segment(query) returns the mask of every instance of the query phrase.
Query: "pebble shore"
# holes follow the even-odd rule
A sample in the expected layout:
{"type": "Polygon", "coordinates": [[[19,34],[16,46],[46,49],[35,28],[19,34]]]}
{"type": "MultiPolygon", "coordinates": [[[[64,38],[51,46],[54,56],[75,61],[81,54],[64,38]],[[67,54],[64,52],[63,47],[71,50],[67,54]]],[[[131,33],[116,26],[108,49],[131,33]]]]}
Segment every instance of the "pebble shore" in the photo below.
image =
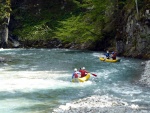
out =
{"type": "Polygon", "coordinates": [[[143,64],[141,64],[145,66],[144,72],[141,77],[140,82],[140,83],[149,87],[150,87],[150,60],[148,61],[143,64]]]}
{"type": "Polygon", "coordinates": [[[124,102],[119,99],[109,97],[105,95],[102,96],[94,95],[93,96],[82,99],[76,101],[71,103],[66,103],[68,104],[59,106],[59,108],[54,109],[52,113],[149,113],[147,109],[148,108],[141,108],[137,105],[131,104],[130,106],[128,103],[124,102]]]}

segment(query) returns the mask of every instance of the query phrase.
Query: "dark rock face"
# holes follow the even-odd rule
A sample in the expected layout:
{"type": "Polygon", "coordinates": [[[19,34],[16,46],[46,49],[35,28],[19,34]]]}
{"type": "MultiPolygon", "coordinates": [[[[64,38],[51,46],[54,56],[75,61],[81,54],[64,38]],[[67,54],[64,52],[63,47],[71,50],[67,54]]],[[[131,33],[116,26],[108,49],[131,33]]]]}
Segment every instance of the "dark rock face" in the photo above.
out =
{"type": "MultiPolygon", "coordinates": [[[[127,35],[126,40],[127,38],[125,46],[125,51],[128,51],[129,56],[130,55],[139,57],[143,55],[143,54],[147,55],[145,54],[150,54],[150,30],[149,26],[148,26],[145,24],[141,22],[136,22],[136,20],[134,19],[128,18],[127,24],[126,27],[126,31],[127,35]]],[[[145,57],[144,55],[143,57],[145,57]]]]}
{"type": "Polygon", "coordinates": [[[118,52],[124,54],[122,55],[127,56],[139,58],[144,58],[149,59],[150,57],[150,25],[149,27],[150,21],[149,22],[150,16],[150,14],[143,14],[142,13],[143,17],[139,17],[138,20],[135,13],[133,13],[129,15],[123,29],[123,35],[124,39],[119,42],[118,40],[116,44],[118,52]]]}

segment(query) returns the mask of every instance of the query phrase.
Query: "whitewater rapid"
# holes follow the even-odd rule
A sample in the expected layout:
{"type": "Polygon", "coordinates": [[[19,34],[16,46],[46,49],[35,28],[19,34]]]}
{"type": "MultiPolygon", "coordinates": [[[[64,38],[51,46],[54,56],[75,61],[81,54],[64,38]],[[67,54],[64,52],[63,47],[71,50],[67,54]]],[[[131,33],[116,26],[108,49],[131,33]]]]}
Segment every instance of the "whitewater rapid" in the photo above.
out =
{"type": "Polygon", "coordinates": [[[107,111],[111,109],[112,112],[116,110],[128,111],[128,113],[132,110],[133,111],[139,110],[142,111],[145,109],[147,113],[150,103],[150,92],[149,88],[145,87],[139,85],[141,84],[136,84],[141,74],[145,75],[145,74],[150,72],[145,72],[148,68],[140,65],[144,60],[120,57],[122,62],[112,63],[108,63],[99,61],[99,56],[103,56],[103,52],[83,51],[64,49],[16,49],[6,49],[0,50],[1,57],[7,58],[11,60],[10,62],[1,62],[0,65],[0,113],[42,113],[63,112],[67,112],[71,113],[70,109],[76,113],[76,110],[80,110],[83,112],[92,112],[96,113],[96,110],[100,111],[101,110],[107,111]],[[71,82],[72,73],[74,68],[79,68],[84,66],[89,71],[97,75],[97,77],[92,76],[87,82],[83,83],[75,84],[71,82]],[[80,107],[82,109],[77,109],[80,107]],[[144,68],[144,72],[142,72],[144,68]]]}
{"type": "MultiPolygon", "coordinates": [[[[94,95],[89,97],[77,100],[70,103],[66,103],[65,105],[61,105],[57,108],[54,109],[52,113],[105,113],[103,112],[110,113],[132,113],[149,113],[149,106],[147,107],[140,106],[136,104],[134,104],[134,102],[139,101],[143,101],[141,100],[135,99],[132,101],[130,102],[133,102],[133,105],[132,103],[128,103],[124,101],[119,98],[113,97],[114,96],[102,95],[94,95]]],[[[141,78],[136,82],[140,84],[145,84],[143,85],[150,87],[150,60],[148,61],[142,62],[141,65],[145,67],[141,75],[141,78]]],[[[131,91],[124,91],[124,93],[129,95],[137,94],[143,93],[140,91],[138,89],[136,93],[135,90],[133,90],[132,94],[131,93],[131,91]]],[[[113,90],[118,92],[121,91],[116,89],[120,87],[117,87],[113,90]]],[[[123,92],[123,89],[122,90],[123,92]]]]}

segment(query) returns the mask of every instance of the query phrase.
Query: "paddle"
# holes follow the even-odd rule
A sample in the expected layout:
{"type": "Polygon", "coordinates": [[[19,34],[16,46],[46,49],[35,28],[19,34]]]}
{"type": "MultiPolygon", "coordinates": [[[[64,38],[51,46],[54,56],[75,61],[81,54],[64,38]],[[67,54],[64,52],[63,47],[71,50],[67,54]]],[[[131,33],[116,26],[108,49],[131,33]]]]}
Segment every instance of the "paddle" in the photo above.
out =
{"type": "Polygon", "coordinates": [[[97,77],[97,75],[92,73],[91,74],[96,77],[97,77]]]}
{"type": "MultiPolygon", "coordinates": [[[[96,77],[97,77],[97,75],[92,73],[91,74],[96,77]]],[[[89,71],[88,73],[90,73],[89,71]]]]}

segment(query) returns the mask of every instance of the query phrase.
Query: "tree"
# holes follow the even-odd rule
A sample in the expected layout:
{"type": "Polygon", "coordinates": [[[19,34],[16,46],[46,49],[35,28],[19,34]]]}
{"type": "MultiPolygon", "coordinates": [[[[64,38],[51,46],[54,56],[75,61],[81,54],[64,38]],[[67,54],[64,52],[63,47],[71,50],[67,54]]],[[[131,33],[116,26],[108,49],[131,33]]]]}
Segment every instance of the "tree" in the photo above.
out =
{"type": "Polygon", "coordinates": [[[7,47],[8,39],[8,31],[9,33],[8,27],[10,19],[10,15],[11,9],[10,4],[11,6],[10,2],[12,1],[8,0],[1,0],[0,3],[0,25],[1,31],[0,29],[1,33],[0,31],[1,39],[1,46],[2,48],[6,48],[7,47]]]}

